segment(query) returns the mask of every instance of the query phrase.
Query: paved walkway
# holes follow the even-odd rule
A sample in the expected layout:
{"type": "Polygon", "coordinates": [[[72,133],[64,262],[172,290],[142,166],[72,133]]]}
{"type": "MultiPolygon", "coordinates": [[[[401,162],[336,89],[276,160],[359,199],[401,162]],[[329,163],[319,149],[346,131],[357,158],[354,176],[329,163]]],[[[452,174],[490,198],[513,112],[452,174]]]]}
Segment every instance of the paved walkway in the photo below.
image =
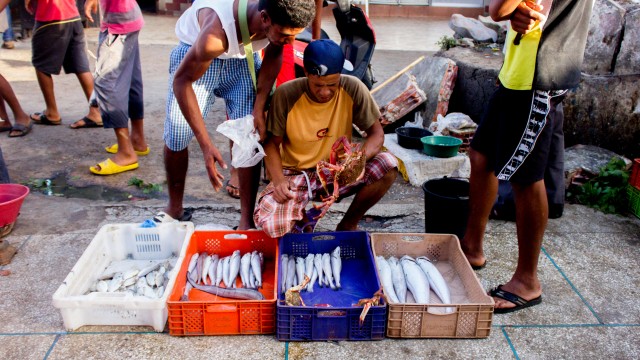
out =
{"type": "MultiPolygon", "coordinates": [[[[157,199],[135,200],[142,194],[126,184],[133,175],[148,182],[162,183],[164,179],[161,150],[161,134],[166,92],[166,57],[174,42],[172,31],[173,18],[146,16],[147,26],[141,38],[142,45],[148,132],[152,154],[142,160],[140,169],[131,174],[101,179],[88,174],[87,167],[106,155],[101,149],[113,141],[113,133],[99,129],[73,131],[65,127],[36,127],[33,133],[22,139],[0,138],[0,144],[14,181],[21,182],[52,177],[59,173],[74,187],[95,186],[94,199],[47,196],[35,191],[25,200],[16,228],[6,239],[20,249],[11,264],[0,268],[12,274],[0,277],[0,359],[107,359],[124,358],[147,359],[308,359],[345,358],[378,359],[471,358],[503,359],[594,358],[635,359],[640,357],[640,307],[637,300],[640,281],[640,220],[634,217],[606,215],[582,206],[568,205],[562,219],[550,220],[540,260],[540,274],[543,285],[544,304],[513,314],[495,315],[490,337],[481,340],[409,339],[368,342],[324,342],[290,343],[278,342],[273,335],[180,338],[153,332],[148,327],[108,326],[85,326],[74,332],[66,332],[59,311],[53,307],[51,298],[101,226],[110,223],[140,222],[162,209],[166,200],[166,191],[157,199]],[[124,202],[107,201],[100,196],[115,189],[131,192],[133,200],[124,202]]],[[[423,38],[431,21],[411,19],[373,19],[379,42],[374,60],[379,80],[383,80],[410,63],[419,55],[434,51],[433,42],[423,38]]],[[[424,208],[422,191],[398,180],[380,207],[372,209],[361,227],[370,232],[422,232],[424,228],[424,208]]],[[[195,206],[194,224],[215,223],[233,227],[239,219],[239,203],[224,194],[211,191],[197,146],[192,146],[186,205],[195,206]]],[[[507,281],[514,268],[517,255],[515,228],[513,223],[491,220],[487,235],[488,267],[476,273],[485,289],[507,281]]],[[[28,43],[19,43],[15,51],[0,50],[0,70],[9,78],[26,111],[41,111],[42,99],[29,64],[30,48],[28,43]]],[[[55,82],[64,124],[68,124],[85,112],[77,82],[73,76],[57,76],[55,82]]],[[[333,206],[318,230],[332,230],[350,200],[333,206]]],[[[223,108],[218,104],[208,126],[223,117],[223,108]]],[[[95,29],[87,30],[90,48],[95,48],[95,29]]],[[[216,137],[216,143],[224,143],[223,139],[216,137]]]]}

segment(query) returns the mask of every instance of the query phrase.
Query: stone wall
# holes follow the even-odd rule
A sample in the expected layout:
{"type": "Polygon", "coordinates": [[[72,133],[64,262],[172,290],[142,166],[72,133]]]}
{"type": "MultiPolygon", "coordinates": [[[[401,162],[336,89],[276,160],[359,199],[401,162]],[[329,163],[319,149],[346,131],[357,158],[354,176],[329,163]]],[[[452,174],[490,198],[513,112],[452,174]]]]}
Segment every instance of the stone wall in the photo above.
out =
{"type": "MultiPolygon", "coordinates": [[[[577,144],[596,145],[630,157],[640,157],[640,1],[634,0],[597,0],[591,20],[581,82],[578,88],[570,91],[564,103],[565,109],[565,139],[567,147],[577,144]]],[[[457,81],[449,105],[449,112],[464,112],[477,122],[481,119],[486,105],[495,88],[495,81],[503,59],[502,53],[489,50],[481,51],[457,47],[437,54],[455,60],[459,68],[457,81]]]]}

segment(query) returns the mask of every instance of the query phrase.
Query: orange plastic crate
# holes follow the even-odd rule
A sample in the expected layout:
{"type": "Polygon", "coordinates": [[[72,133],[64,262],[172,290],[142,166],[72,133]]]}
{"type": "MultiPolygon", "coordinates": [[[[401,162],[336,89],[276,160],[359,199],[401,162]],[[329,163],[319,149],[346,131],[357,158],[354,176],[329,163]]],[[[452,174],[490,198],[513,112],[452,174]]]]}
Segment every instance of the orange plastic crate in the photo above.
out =
{"type": "Polygon", "coordinates": [[[638,189],[640,189],[640,158],[638,158],[633,160],[632,169],[631,175],[629,179],[629,184],[633,186],[638,189]]]}
{"type": "MultiPolygon", "coordinates": [[[[169,330],[170,335],[179,336],[258,334],[266,334],[275,333],[275,319],[277,294],[276,289],[277,260],[279,251],[277,239],[271,238],[261,231],[195,231],[191,238],[174,287],[167,301],[169,330]],[[231,255],[234,250],[240,250],[242,254],[256,250],[264,254],[263,287],[259,290],[264,296],[266,300],[241,300],[224,298],[194,289],[190,291],[188,301],[180,301],[185,289],[187,268],[192,254],[206,252],[210,254],[217,254],[221,257],[231,255]]],[[[238,278],[238,284],[242,284],[238,278]]]]}

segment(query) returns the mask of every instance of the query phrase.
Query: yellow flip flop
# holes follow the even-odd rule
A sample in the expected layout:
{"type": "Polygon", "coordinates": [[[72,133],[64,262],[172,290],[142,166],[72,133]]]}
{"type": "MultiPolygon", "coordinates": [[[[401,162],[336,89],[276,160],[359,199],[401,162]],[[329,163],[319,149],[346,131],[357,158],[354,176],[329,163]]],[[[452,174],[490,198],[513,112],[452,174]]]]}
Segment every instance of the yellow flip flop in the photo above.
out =
{"type": "MultiPolygon", "coordinates": [[[[119,148],[117,143],[110,146],[106,147],[105,148],[106,152],[114,154],[117,153],[119,148]]],[[[140,156],[144,156],[149,154],[150,152],[150,148],[148,147],[145,149],[147,150],[141,151],[134,150],[137,155],[140,156]]]]}
{"type": "Polygon", "coordinates": [[[138,168],[139,166],[138,162],[128,165],[121,166],[117,164],[110,159],[108,159],[98,164],[99,169],[95,166],[90,167],[90,171],[94,174],[99,175],[109,175],[121,173],[127,171],[133,170],[138,168]]]}

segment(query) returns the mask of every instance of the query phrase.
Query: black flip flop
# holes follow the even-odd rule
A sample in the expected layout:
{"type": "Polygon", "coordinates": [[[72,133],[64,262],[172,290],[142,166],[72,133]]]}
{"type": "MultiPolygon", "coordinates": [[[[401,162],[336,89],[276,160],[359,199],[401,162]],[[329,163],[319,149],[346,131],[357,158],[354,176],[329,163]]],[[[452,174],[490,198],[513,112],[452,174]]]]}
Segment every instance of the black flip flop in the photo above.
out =
{"type": "Polygon", "coordinates": [[[516,305],[515,307],[507,308],[495,308],[494,313],[500,314],[505,313],[509,313],[517,311],[522,309],[540,304],[542,301],[542,295],[530,300],[526,300],[517,295],[502,289],[502,284],[493,289],[489,292],[490,296],[500,298],[516,305]]]}
{"type": "Polygon", "coordinates": [[[31,131],[33,126],[33,122],[30,122],[28,126],[25,126],[21,124],[16,123],[12,128],[10,133],[9,132],[9,137],[13,138],[16,137],[22,137],[26,135],[31,131]],[[11,131],[12,133],[14,131],[19,131],[21,132],[17,135],[11,135],[11,131]]]}
{"type": "Polygon", "coordinates": [[[68,126],[72,129],[93,128],[102,128],[103,124],[102,123],[98,123],[85,116],[83,118],[68,126]],[[79,121],[83,121],[85,123],[82,125],[76,126],[72,126],[78,122],[79,121]]]}
{"type": "Polygon", "coordinates": [[[479,265],[471,265],[472,269],[475,270],[480,270],[486,267],[486,263],[487,263],[485,259],[485,262],[483,264],[479,265]]]}
{"type": "Polygon", "coordinates": [[[181,217],[177,220],[182,221],[191,221],[193,213],[195,212],[195,208],[191,207],[188,207],[183,209],[183,213],[181,217]]]}
{"type": "Polygon", "coordinates": [[[49,125],[53,126],[57,125],[61,125],[62,121],[61,119],[60,119],[56,121],[51,120],[46,116],[44,112],[45,110],[41,111],[43,112],[30,114],[30,119],[33,123],[43,125],[49,125]],[[34,119],[34,115],[36,116],[34,119]]]}

